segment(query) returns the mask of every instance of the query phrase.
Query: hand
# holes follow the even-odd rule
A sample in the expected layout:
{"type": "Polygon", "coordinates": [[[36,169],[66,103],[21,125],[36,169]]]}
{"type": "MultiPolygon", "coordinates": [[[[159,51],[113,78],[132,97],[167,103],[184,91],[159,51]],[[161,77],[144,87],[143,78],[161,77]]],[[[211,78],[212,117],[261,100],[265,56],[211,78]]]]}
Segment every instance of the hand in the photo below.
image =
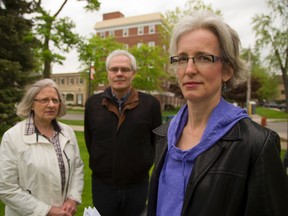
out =
{"type": "Polygon", "coordinates": [[[62,209],[71,214],[72,215],[74,215],[76,213],[77,209],[77,202],[71,199],[67,199],[64,203],[62,207],[62,209]]]}
{"type": "Polygon", "coordinates": [[[48,216],[72,216],[72,214],[66,211],[61,208],[52,206],[50,210],[47,215],[48,216]]]}

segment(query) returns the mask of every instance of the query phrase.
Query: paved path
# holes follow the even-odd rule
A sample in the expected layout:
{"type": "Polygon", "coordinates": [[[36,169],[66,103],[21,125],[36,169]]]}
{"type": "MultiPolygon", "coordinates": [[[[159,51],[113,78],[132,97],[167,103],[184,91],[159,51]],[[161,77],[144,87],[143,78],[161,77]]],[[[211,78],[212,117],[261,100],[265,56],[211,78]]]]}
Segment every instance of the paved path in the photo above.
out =
{"type": "MultiPolygon", "coordinates": [[[[279,122],[279,120],[273,119],[267,119],[266,122],[266,127],[277,132],[279,135],[281,139],[281,149],[283,149],[287,150],[288,140],[288,121],[286,120],[282,120],[284,121],[279,122]]],[[[252,115],[251,118],[256,122],[260,124],[262,123],[262,117],[257,115],[252,115]]]]}

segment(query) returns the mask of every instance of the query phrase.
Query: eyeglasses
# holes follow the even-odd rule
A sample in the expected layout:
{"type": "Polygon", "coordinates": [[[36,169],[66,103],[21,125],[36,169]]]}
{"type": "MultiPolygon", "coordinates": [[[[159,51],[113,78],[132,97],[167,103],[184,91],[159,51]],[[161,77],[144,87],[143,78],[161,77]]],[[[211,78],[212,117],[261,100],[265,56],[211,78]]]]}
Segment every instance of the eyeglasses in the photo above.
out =
{"type": "Polygon", "coordinates": [[[51,100],[53,104],[58,104],[62,101],[61,100],[54,98],[45,98],[41,99],[35,99],[33,100],[42,104],[48,104],[51,100]]]}
{"type": "Polygon", "coordinates": [[[133,70],[128,67],[110,67],[112,68],[108,68],[108,72],[109,71],[113,73],[118,73],[116,72],[121,71],[123,73],[127,73],[132,71],[133,70]]]}
{"type": "Polygon", "coordinates": [[[183,68],[187,66],[189,59],[192,59],[193,62],[196,67],[202,67],[200,68],[206,67],[212,64],[221,59],[221,57],[212,55],[200,55],[192,57],[186,56],[174,56],[170,57],[170,63],[177,68],[183,68]]]}

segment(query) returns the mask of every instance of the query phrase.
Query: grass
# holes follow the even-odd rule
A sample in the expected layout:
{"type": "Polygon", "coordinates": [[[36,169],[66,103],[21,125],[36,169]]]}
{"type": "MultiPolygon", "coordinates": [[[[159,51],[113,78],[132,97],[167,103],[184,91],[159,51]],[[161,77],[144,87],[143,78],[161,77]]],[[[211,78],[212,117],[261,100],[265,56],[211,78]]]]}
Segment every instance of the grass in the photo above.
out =
{"type": "MultiPolygon", "coordinates": [[[[93,206],[92,202],[91,185],[91,171],[88,164],[89,158],[88,152],[87,152],[84,139],[84,133],[82,132],[75,132],[77,137],[78,142],[82,159],[84,163],[84,188],[82,196],[82,203],[78,208],[78,212],[77,210],[76,216],[82,216],[83,214],[84,208],[89,206],[93,206]]],[[[280,112],[282,111],[272,110],[267,108],[257,107],[256,110],[256,114],[267,117],[268,118],[279,119],[283,119],[288,118],[288,113],[280,112]]],[[[71,125],[83,125],[85,121],[79,120],[59,120],[62,122],[71,125]]],[[[164,121],[171,116],[175,115],[176,111],[172,111],[166,112],[165,111],[161,114],[163,114],[163,119],[164,121]]],[[[72,109],[74,110],[68,110],[69,113],[83,113],[83,109],[76,109],[78,110],[72,109]]],[[[0,200],[0,215],[4,215],[4,205],[0,200]]],[[[287,150],[282,150],[281,155],[282,161],[287,150]]]]}
{"type": "Polygon", "coordinates": [[[84,120],[73,120],[59,119],[60,122],[70,125],[76,125],[83,126],[84,124],[84,120]]]}
{"type": "Polygon", "coordinates": [[[285,112],[274,109],[271,109],[263,107],[256,107],[256,114],[260,115],[261,116],[265,116],[266,118],[273,119],[288,119],[288,112],[285,112]]]}

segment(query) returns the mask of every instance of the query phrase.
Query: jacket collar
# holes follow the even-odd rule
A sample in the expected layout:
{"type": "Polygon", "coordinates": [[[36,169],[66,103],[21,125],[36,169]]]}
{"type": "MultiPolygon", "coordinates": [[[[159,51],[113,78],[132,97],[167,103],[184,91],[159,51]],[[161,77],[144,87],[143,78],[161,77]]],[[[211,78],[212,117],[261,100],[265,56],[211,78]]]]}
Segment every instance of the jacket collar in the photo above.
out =
{"type": "MultiPolygon", "coordinates": [[[[40,135],[38,135],[38,142],[37,140],[37,136],[36,131],[35,133],[26,135],[27,134],[24,134],[23,140],[25,144],[30,145],[32,145],[40,143],[47,144],[51,144],[47,139],[40,135]]],[[[70,135],[63,130],[62,129],[60,133],[59,131],[59,139],[62,150],[66,144],[66,143],[70,142],[71,138],[70,135]]]]}
{"type": "MultiPolygon", "coordinates": [[[[196,170],[192,172],[197,174],[197,176],[191,176],[189,183],[193,182],[195,183],[197,179],[197,177],[211,166],[218,156],[222,151],[223,147],[223,142],[226,141],[236,141],[242,139],[242,136],[239,124],[235,124],[233,128],[226,134],[214,145],[206,151],[198,156],[194,165],[193,170],[195,169],[196,170]]],[[[168,149],[167,138],[167,132],[169,127],[170,121],[166,123],[153,130],[153,131],[158,137],[156,145],[155,166],[156,175],[159,175],[163,164],[165,159],[166,154],[168,149]]]]}
{"type": "MultiPolygon", "coordinates": [[[[190,199],[197,184],[202,178],[209,169],[214,163],[222,152],[224,148],[223,147],[225,141],[231,142],[236,141],[242,139],[242,136],[239,124],[235,124],[233,128],[226,134],[214,145],[210,148],[198,156],[193,167],[193,171],[190,177],[187,187],[187,191],[186,191],[184,200],[190,200],[190,199]]],[[[167,132],[169,127],[170,121],[153,130],[154,133],[159,136],[157,141],[156,148],[156,158],[155,171],[154,175],[159,176],[163,165],[168,148],[167,139],[167,132]]],[[[182,210],[183,212],[189,206],[189,202],[184,202],[182,210]]]]}
{"type": "MultiPolygon", "coordinates": [[[[237,123],[234,128],[227,133],[220,139],[223,140],[229,140],[233,141],[234,140],[238,140],[242,138],[240,127],[237,123]]],[[[167,137],[167,134],[170,122],[172,121],[170,119],[169,121],[153,130],[153,132],[157,135],[161,137],[167,137]]]]}
{"type": "MultiPolygon", "coordinates": [[[[137,89],[131,88],[130,93],[127,99],[124,104],[126,105],[129,104],[133,106],[134,107],[138,104],[139,100],[139,97],[137,89]]],[[[111,87],[109,87],[105,89],[103,93],[103,98],[102,105],[107,105],[107,103],[112,102],[116,103],[115,102],[114,98],[111,92],[111,87]]]]}
{"type": "Polygon", "coordinates": [[[117,127],[118,130],[123,122],[124,122],[125,118],[125,110],[127,110],[135,108],[139,103],[139,95],[138,91],[133,88],[131,88],[130,94],[128,98],[125,102],[121,111],[120,113],[118,107],[118,106],[113,97],[111,93],[111,87],[107,87],[109,88],[106,88],[102,95],[103,99],[102,102],[102,106],[106,106],[109,111],[114,113],[119,119],[117,127]]]}

